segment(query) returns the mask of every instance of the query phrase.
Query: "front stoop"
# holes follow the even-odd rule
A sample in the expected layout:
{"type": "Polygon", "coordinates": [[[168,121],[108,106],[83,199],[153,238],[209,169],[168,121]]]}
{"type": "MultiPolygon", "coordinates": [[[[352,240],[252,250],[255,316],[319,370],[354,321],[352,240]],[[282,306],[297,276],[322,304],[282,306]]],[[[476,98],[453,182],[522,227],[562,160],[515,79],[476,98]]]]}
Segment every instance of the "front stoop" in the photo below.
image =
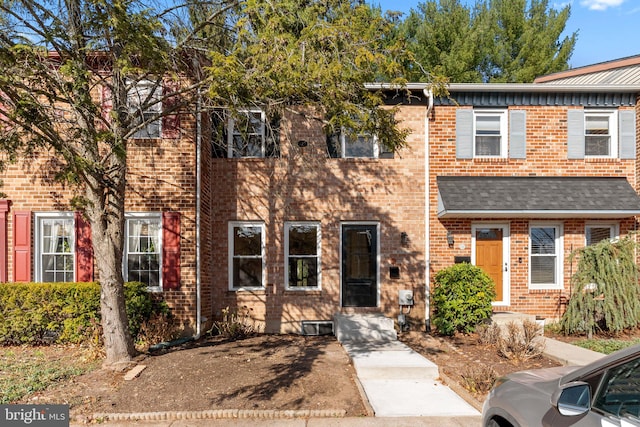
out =
{"type": "Polygon", "coordinates": [[[491,318],[491,322],[501,326],[507,324],[511,322],[520,323],[520,324],[527,320],[532,322],[536,322],[536,316],[528,314],[521,313],[507,312],[494,312],[491,318]]]}
{"type": "Polygon", "coordinates": [[[379,313],[357,314],[349,314],[335,313],[334,318],[335,335],[338,341],[342,343],[347,342],[376,342],[393,341],[397,340],[397,333],[394,327],[394,321],[379,313]]]}

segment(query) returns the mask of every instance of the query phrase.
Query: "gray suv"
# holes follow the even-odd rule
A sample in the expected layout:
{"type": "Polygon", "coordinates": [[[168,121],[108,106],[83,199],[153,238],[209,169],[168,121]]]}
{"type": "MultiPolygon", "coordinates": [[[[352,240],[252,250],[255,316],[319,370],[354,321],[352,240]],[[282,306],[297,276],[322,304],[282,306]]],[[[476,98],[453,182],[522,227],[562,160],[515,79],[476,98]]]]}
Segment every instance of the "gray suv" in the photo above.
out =
{"type": "Polygon", "coordinates": [[[572,366],[524,371],[510,374],[497,380],[484,403],[483,412],[483,426],[490,427],[560,426],[609,427],[640,427],[640,344],[614,353],[582,367],[572,366]]]}

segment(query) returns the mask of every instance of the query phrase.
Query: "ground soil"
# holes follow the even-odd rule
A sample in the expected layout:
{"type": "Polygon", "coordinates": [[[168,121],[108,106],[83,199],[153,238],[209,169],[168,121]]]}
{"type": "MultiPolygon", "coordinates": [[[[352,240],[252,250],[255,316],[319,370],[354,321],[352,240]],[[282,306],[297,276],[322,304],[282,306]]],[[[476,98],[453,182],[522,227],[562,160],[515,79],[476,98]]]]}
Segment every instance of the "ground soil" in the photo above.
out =
{"type": "MultiPolygon", "coordinates": [[[[191,411],[219,409],[280,410],[343,410],[346,416],[371,416],[363,399],[354,370],[345,351],[334,337],[305,337],[294,335],[268,335],[264,334],[237,341],[230,341],[215,337],[139,356],[137,364],[147,366],[136,379],[124,381],[125,372],[117,373],[99,369],[64,382],[24,399],[22,403],[55,403],[71,405],[71,415],[75,420],[95,421],[92,414],[170,411],[191,411]]],[[[494,348],[480,344],[476,335],[459,335],[455,337],[436,337],[420,332],[402,333],[400,339],[438,365],[445,379],[458,390],[465,389],[464,374],[475,368],[490,367],[499,375],[518,370],[554,366],[558,364],[543,357],[516,362],[501,358],[494,348]]],[[[484,400],[485,392],[476,390],[466,397],[476,400],[476,407],[484,400]]]]}

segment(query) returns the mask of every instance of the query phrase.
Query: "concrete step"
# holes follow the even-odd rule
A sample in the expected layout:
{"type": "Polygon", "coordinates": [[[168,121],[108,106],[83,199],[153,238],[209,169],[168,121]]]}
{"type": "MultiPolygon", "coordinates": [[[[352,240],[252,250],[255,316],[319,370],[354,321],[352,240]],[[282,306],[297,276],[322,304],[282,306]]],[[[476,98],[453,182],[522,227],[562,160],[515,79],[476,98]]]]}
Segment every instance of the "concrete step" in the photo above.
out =
{"type": "Polygon", "coordinates": [[[394,327],[394,321],[379,313],[357,314],[350,314],[336,313],[334,316],[334,330],[337,340],[342,343],[347,341],[364,342],[370,341],[373,342],[380,342],[397,340],[397,333],[394,327]]]}
{"type": "Polygon", "coordinates": [[[528,314],[521,313],[507,312],[495,312],[491,317],[491,322],[500,325],[505,325],[511,322],[521,323],[527,320],[534,322],[536,321],[536,316],[528,314]]]}

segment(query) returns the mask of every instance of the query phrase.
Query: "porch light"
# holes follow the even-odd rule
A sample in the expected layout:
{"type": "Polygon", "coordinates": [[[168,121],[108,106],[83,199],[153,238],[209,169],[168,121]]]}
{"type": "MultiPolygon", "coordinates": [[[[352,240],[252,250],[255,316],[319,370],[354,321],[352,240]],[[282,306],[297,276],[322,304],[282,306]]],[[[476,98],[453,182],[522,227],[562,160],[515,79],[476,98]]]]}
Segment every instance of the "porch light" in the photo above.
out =
{"type": "Polygon", "coordinates": [[[453,234],[451,231],[447,231],[447,242],[449,246],[449,247],[453,247],[453,246],[455,242],[453,234]]]}

